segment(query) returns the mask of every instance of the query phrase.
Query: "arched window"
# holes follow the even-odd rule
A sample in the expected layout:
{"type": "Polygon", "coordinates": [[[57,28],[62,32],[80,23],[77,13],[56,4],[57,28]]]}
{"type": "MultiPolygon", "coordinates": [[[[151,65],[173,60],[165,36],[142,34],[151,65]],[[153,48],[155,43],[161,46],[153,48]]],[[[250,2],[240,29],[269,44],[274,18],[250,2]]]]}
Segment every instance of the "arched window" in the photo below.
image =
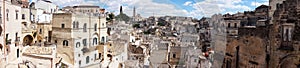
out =
{"type": "Polygon", "coordinates": [[[68,41],[66,40],[63,41],[63,46],[68,46],[68,41]]]}
{"type": "Polygon", "coordinates": [[[80,42],[77,42],[76,45],[77,48],[80,47],[80,42]]]}
{"type": "Polygon", "coordinates": [[[97,45],[98,43],[97,42],[97,38],[93,38],[93,45],[97,45]]]}
{"type": "Polygon", "coordinates": [[[94,31],[97,31],[97,24],[95,24],[94,27],[94,31]]]}
{"type": "Polygon", "coordinates": [[[87,56],[86,59],[86,64],[90,63],[89,62],[89,56],[87,56]]]}
{"type": "Polygon", "coordinates": [[[83,32],[87,32],[87,25],[88,24],[84,23],[83,28],[83,32]]]}
{"type": "Polygon", "coordinates": [[[87,39],[83,39],[82,42],[84,46],[87,46],[87,39]]]}
{"type": "Polygon", "coordinates": [[[106,42],[105,41],[105,37],[102,37],[101,40],[102,43],[106,42]]]}

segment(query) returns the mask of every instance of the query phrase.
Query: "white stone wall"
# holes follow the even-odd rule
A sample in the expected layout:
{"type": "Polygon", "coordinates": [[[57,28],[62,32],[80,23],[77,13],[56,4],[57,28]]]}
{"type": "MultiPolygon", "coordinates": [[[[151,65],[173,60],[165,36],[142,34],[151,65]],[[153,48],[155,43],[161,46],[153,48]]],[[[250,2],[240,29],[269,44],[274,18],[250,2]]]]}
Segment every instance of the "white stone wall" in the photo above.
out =
{"type": "Polygon", "coordinates": [[[56,5],[52,3],[46,2],[42,0],[38,0],[35,4],[35,8],[37,9],[41,9],[45,11],[47,13],[55,13],[59,10],[58,9],[57,5],[56,5]]]}
{"type": "Polygon", "coordinates": [[[106,18],[102,18],[101,16],[100,21],[100,25],[99,23],[100,27],[100,33],[99,31],[100,35],[100,42],[102,42],[103,40],[102,38],[104,37],[104,43],[105,42],[107,42],[107,36],[108,38],[107,30],[106,21],[107,23],[106,18]]]}
{"type": "Polygon", "coordinates": [[[3,48],[0,54],[4,56],[1,56],[1,59],[6,58],[7,63],[1,63],[0,68],[3,68],[3,66],[11,67],[15,68],[18,66],[16,65],[18,62],[17,53],[17,49],[22,50],[20,49],[19,49],[20,40],[16,40],[19,39],[20,39],[21,33],[21,14],[22,10],[20,6],[13,5],[9,2],[7,2],[5,3],[5,7],[3,7],[3,5],[2,0],[0,4],[1,8],[2,22],[1,25],[2,29],[6,28],[5,29],[5,34],[3,31],[2,34],[0,36],[0,43],[1,45],[5,45],[4,38],[6,35],[7,34],[8,34],[7,39],[10,40],[11,40],[11,44],[8,44],[8,50],[7,55],[3,55],[3,51],[5,51],[3,48]],[[5,11],[5,14],[2,13],[5,11]],[[5,21],[5,25],[4,27],[4,23],[5,21]],[[19,45],[18,47],[15,45],[19,45]],[[5,10],[2,9],[5,8],[5,10]],[[6,18],[3,18],[4,17],[6,18]]]}
{"type": "MultiPolygon", "coordinates": [[[[64,38],[67,36],[73,39],[68,42],[72,44],[68,46],[70,46],[73,47],[71,53],[72,53],[74,58],[72,61],[75,68],[78,67],[83,67],[93,65],[100,62],[100,60],[94,60],[99,58],[98,51],[90,48],[94,48],[100,44],[99,41],[100,41],[99,36],[100,38],[101,34],[105,36],[107,29],[102,30],[105,32],[102,32],[100,27],[102,26],[106,26],[106,24],[102,25],[100,25],[100,21],[98,17],[90,16],[92,15],[79,14],[71,13],[73,14],[65,13],[57,13],[59,14],[54,14],[53,25],[53,31],[55,32],[53,32],[56,39],[64,38]],[[83,53],[82,49],[84,48],[86,48],[90,51],[87,51],[87,53],[83,53]],[[63,23],[65,24],[65,28],[60,30],[62,22],[63,23]],[[97,38],[97,42],[97,44],[92,44],[96,42],[93,42],[93,38],[97,38]],[[89,63],[86,63],[86,57],[89,56],[89,63]],[[86,46],[84,46],[83,41],[85,38],[86,40],[86,46]],[[76,46],[76,45],[78,42],[80,46],[76,46]],[[97,26],[95,32],[95,25],[97,26]],[[64,35],[66,34],[71,34],[69,35],[64,35]],[[80,61],[82,63],[79,65],[80,61]],[[76,24],[78,21],[78,25],[76,24]],[[85,25],[86,27],[85,29],[84,27],[85,25]],[[62,31],[65,30],[67,31],[62,31]],[[96,54],[96,59],[95,57],[96,54]]],[[[62,46],[62,44],[61,44],[57,46],[62,46]]],[[[55,40],[54,38],[51,39],[55,40]]],[[[62,43],[62,40],[61,42],[58,43],[62,43]]]]}

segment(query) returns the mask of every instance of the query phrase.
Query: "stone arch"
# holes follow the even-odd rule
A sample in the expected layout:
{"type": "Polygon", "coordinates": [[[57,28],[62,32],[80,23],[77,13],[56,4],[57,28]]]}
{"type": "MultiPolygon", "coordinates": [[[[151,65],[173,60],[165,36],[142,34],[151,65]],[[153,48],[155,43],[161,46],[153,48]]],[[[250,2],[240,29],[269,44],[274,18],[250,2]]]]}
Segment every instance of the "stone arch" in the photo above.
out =
{"type": "Polygon", "coordinates": [[[80,46],[80,42],[76,42],[76,48],[79,48],[80,46]]]}
{"type": "Polygon", "coordinates": [[[63,40],[63,46],[68,46],[68,40],[63,40]]]}
{"type": "Polygon", "coordinates": [[[300,54],[289,54],[285,56],[281,58],[280,57],[279,66],[278,68],[298,68],[300,64],[300,54]]]}
{"type": "Polygon", "coordinates": [[[98,43],[98,38],[95,38],[94,36],[93,41],[93,45],[97,45],[98,43]]]}
{"type": "Polygon", "coordinates": [[[26,45],[31,45],[33,43],[33,39],[35,39],[30,35],[26,35],[23,39],[23,44],[26,45]]]}
{"type": "Polygon", "coordinates": [[[97,45],[99,41],[99,34],[98,33],[94,33],[92,37],[92,43],[93,45],[97,45]]]}

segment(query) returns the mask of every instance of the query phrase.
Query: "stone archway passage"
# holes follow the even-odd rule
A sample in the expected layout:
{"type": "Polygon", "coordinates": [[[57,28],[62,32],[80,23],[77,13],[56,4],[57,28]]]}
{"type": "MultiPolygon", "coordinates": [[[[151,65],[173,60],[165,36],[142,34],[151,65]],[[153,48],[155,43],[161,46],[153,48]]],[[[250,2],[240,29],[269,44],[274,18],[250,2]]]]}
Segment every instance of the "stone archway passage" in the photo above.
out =
{"type": "Polygon", "coordinates": [[[33,37],[29,35],[26,35],[23,40],[23,44],[26,45],[31,45],[31,44],[33,41],[33,37]]]}

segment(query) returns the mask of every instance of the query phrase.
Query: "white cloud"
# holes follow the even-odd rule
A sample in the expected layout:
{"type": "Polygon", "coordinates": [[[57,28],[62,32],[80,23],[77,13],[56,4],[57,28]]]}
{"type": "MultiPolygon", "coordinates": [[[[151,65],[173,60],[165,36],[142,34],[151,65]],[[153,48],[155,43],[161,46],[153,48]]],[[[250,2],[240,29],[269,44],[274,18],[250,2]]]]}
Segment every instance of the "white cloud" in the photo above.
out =
{"type": "Polygon", "coordinates": [[[193,15],[191,16],[199,18],[203,16],[208,17],[209,17],[214,14],[221,13],[231,12],[236,11],[234,12],[239,11],[245,11],[250,10],[250,7],[249,7],[245,5],[243,5],[239,4],[244,2],[241,0],[205,0],[203,1],[199,1],[193,4],[192,7],[196,10],[192,10],[189,15],[193,15]]]}
{"type": "Polygon", "coordinates": [[[265,5],[269,5],[269,2],[265,1],[267,2],[251,2],[251,6],[256,6],[265,5]]]}
{"type": "Polygon", "coordinates": [[[192,2],[190,1],[185,2],[183,5],[186,6],[191,6],[192,4],[192,2]]]}
{"type": "MultiPolygon", "coordinates": [[[[122,5],[123,5],[124,10],[123,8],[124,13],[125,13],[130,16],[132,16],[133,5],[134,6],[136,7],[136,12],[140,14],[144,17],[153,16],[151,15],[160,16],[166,15],[181,16],[185,16],[189,13],[185,10],[181,9],[179,9],[175,6],[171,4],[159,3],[153,2],[153,0],[115,0],[113,1],[109,1],[109,3],[107,3],[108,8],[106,9],[110,11],[115,11],[116,14],[120,13],[119,12],[119,6],[122,5]]],[[[100,0],[100,2],[105,2],[105,0],[100,0]]]]}
{"type": "MultiPolygon", "coordinates": [[[[61,7],[69,6],[80,5],[90,5],[100,3],[96,0],[88,0],[90,1],[82,0],[48,0],[50,1],[57,5],[61,7]]],[[[38,0],[32,0],[32,2],[36,2],[38,0]]]]}
{"type": "Polygon", "coordinates": [[[210,16],[217,13],[222,13],[231,12],[229,13],[240,11],[245,11],[250,10],[250,7],[246,6],[247,5],[242,5],[243,1],[241,0],[194,0],[194,2],[190,1],[185,2],[183,5],[184,6],[188,7],[192,7],[192,10],[187,11],[187,10],[180,8],[176,7],[175,4],[161,3],[154,2],[153,0],[52,0],[53,3],[59,5],[60,7],[76,5],[83,4],[91,4],[98,5],[101,7],[105,7],[106,10],[114,12],[115,14],[119,14],[119,9],[121,5],[123,6],[123,10],[127,15],[132,16],[133,7],[135,6],[136,8],[137,13],[141,14],[144,17],[153,16],[151,15],[160,16],[168,15],[177,16],[186,16],[200,18],[203,16],[209,17],[210,16]]]}

